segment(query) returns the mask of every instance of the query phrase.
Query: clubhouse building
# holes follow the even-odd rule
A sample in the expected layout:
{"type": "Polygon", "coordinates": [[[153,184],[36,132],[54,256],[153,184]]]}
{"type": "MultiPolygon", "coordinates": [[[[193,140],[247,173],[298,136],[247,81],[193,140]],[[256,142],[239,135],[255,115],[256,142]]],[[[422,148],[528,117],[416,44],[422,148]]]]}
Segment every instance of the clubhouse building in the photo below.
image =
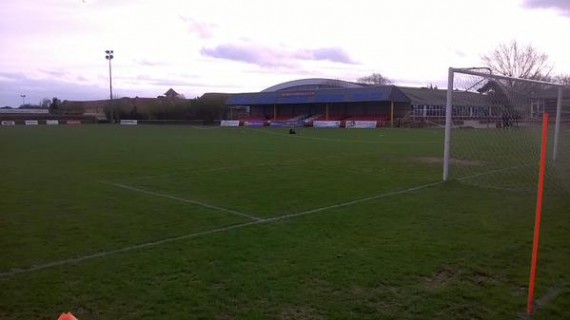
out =
{"type": "MultiPolygon", "coordinates": [[[[364,121],[375,122],[377,126],[398,126],[405,125],[420,126],[444,124],[447,91],[435,88],[417,88],[392,85],[376,86],[338,80],[324,79],[302,79],[279,84],[258,92],[233,94],[228,97],[226,105],[235,111],[229,113],[231,119],[240,121],[240,125],[264,126],[279,126],[323,124],[325,122],[332,127],[350,125],[355,121],[364,121]]],[[[501,114],[506,107],[516,107],[521,112],[537,117],[544,111],[554,108],[551,97],[546,92],[539,96],[530,96],[516,102],[503,93],[499,83],[489,83],[478,90],[457,90],[453,92],[454,120],[464,121],[473,126],[492,126],[505,114],[501,114]]]]}

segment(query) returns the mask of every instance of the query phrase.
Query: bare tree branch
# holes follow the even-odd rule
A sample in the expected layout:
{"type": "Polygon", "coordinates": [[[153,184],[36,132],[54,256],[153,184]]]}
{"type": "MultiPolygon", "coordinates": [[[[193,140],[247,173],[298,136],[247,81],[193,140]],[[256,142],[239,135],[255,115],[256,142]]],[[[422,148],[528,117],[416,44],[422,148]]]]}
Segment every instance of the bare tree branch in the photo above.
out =
{"type": "Polygon", "coordinates": [[[562,74],[555,76],[553,79],[554,82],[565,85],[566,86],[570,86],[570,74],[562,74]]]}
{"type": "Polygon", "coordinates": [[[530,45],[522,47],[516,40],[512,40],[509,44],[502,44],[490,53],[482,56],[482,59],[486,66],[490,68],[494,73],[507,76],[521,78],[537,80],[543,80],[548,78],[553,68],[549,61],[548,55],[540,52],[535,48],[530,45]]]}
{"type": "Polygon", "coordinates": [[[379,86],[392,84],[392,81],[379,73],[373,73],[369,76],[363,77],[357,79],[357,83],[367,84],[375,86],[379,86]]]}

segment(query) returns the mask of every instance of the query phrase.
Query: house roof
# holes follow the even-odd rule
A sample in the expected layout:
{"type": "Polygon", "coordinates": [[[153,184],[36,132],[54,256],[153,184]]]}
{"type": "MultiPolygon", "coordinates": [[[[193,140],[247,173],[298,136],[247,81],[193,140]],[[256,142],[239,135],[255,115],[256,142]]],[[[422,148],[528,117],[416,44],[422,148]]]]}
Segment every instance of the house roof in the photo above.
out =
{"type": "Polygon", "coordinates": [[[314,78],[310,78],[308,79],[303,79],[290,81],[281,83],[262,90],[262,92],[288,91],[303,90],[314,90],[330,88],[357,88],[369,86],[363,84],[334,79],[314,78]]]}
{"type": "Polygon", "coordinates": [[[262,92],[256,93],[247,93],[235,94],[229,97],[226,103],[228,105],[262,105],[285,104],[300,104],[323,103],[369,102],[376,101],[409,102],[409,100],[397,86],[379,86],[377,87],[339,88],[329,89],[311,90],[262,92]]]}
{"type": "Polygon", "coordinates": [[[171,88],[163,94],[165,95],[163,96],[171,97],[175,97],[179,95],[176,91],[171,88]]]}
{"type": "MultiPolygon", "coordinates": [[[[447,101],[447,89],[441,89],[420,88],[406,87],[397,87],[409,98],[411,105],[432,105],[445,106],[447,101]]],[[[480,106],[488,104],[488,97],[478,92],[464,91],[453,91],[453,105],[458,106],[480,106]]]]}
{"type": "MultiPolygon", "coordinates": [[[[310,104],[323,103],[341,103],[381,101],[402,102],[419,105],[445,106],[447,101],[447,89],[442,89],[407,87],[390,85],[384,86],[370,86],[344,81],[329,79],[302,79],[283,83],[267,88],[261,92],[232,94],[225,103],[230,106],[249,105],[310,104]]],[[[470,90],[453,90],[453,106],[488,106],[510,104],[523,105],[518,101],[521,97],[514,98],[509,96],[502,97],[494,94],[496,92],[504,92],[499,83],[489,82],[477,91],[475,87],[470,90]]]]}

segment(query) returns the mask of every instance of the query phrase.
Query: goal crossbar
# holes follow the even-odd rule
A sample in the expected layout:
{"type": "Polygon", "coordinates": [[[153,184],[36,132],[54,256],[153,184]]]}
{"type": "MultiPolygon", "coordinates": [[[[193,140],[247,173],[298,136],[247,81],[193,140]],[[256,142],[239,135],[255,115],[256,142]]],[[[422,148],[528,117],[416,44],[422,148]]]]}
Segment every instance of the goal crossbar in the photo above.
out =
{"type": "Polygon", "coordinates": [[[550,86],[561,87],[565,86],[562,84],[555,83],[539,80],[528,79],[520,78],[498,75],[491,73],[486,73],[475,71],[473,70],[482,68],[455,68],[451,67],[449,71],[455,72],[478,76],[485,77],[491,77],[496,79],[509,80],[528,83],[541,84],[550,86]]]}
{"type": "Polygon", "coordinates": [[[453,108],[454,82],[455,74],[462,74],[481,77],[485,79],[505,80],[520,83],[524,83],[538,85],[549,86],[557,89],[557,97],[556,110],[554,122],[554,132],[553,141],[552,160],[556,162],[559,148],[559,140],[562,112],[562,101],[564,85],[545,81],[518,78],[477,71],[486,68],[456,68],[450,67],[448,71],[448,82],[445,115],[445,129],[444,148],[443,171],[443,181],[448,181],[450,178],[450,162],[451,156],[452,134],[451,129],[453,125],[453,108]]]}

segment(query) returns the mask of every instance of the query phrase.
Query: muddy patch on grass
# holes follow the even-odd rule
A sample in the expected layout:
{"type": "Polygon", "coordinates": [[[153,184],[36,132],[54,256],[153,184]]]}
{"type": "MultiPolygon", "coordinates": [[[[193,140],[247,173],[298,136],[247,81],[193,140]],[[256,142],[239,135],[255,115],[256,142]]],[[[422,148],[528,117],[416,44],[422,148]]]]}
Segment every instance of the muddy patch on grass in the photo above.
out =
{"type": "Polygon", "coordinates": [[[490,275],[483,272],[475,272],[474,274],[469,277],[469,281],[474,284],[478,286],[486,287],[489,286],[496,284],[498,281],[495,279],[490,275]]]}
{"type": "Polygon", "coordinates": [[[457,278],[458,272],[456,269],[449,267],[442,267],[435,272],[428,278],[424,281],[423,286],[429,289],[436,289],[444,287],[455,281],[457,278]]]}
{"type": "Polygon", "coordinates": [[[466,270],[455,267],[446,266],[440,268],[432,274],[432,276],[426,279],[423,286],[429,289],[436,289],[455,284],[456,285],[473,285],[479,287],[490,287],[500,283],[497,279],[488,273],[481,271],[474,271],[466,270]]]}
{"type": "Polygon", "coordinates": [[[398,302],[399,293],[396,287],[380,285],[382,286],[370,287],[353,286],[349,288],[350,295],[356,301],[360,301],[361,307],[365,307],[381,315],[387,315],[396,314],[401,306],[398,302]]]}

